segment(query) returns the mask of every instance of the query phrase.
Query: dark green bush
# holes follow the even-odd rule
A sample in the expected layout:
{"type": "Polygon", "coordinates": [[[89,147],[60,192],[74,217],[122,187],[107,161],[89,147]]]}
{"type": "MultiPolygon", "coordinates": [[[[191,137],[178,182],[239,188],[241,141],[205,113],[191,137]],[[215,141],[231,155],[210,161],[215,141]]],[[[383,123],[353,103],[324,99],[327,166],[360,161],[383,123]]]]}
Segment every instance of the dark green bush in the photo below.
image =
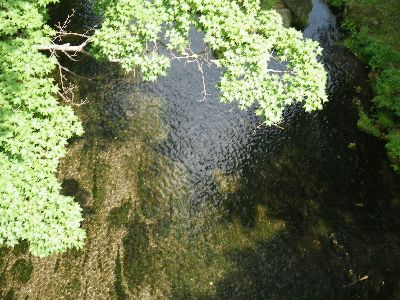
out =
{"type": "Polygon", "coordinates": [[[390,28],[397,28],[397,21],[388,17],[391,9],[396,9],[398,3],[386,1],[380,2],[373,0],[356,1],[350,0],[329,0],[329,3],[333,6],[343,3],[351,8],[347,13],[342,26],[348,32],[349,36],[344,45],[350,49],[370,67],[376,80],[373,80],[374,97],[369,108],[364,107],[360,107],[358,126],[361,130],[369,134],[382,139],[386,142],[385,147],[394,170],[400,173],[400,49],[400,41],[397,34],[393,33],[388,39],[388,31],[394,31],[390,28]],[[371,12],[375,12],[376,18],[371,17],[371,12]],[[379,16],[386,16],[380,19],[379,16]]]}

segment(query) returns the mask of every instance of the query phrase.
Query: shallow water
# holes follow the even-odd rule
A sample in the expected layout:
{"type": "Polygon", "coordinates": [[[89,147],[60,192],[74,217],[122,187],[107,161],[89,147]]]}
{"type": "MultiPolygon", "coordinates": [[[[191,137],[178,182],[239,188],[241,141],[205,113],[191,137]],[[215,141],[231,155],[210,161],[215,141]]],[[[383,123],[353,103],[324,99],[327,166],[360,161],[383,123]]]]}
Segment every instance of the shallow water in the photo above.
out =
{"type": "MultiPolygon", "coordinates": [[[[168,76],[153,83],[145,83],[120,72],[116,66],[84,59],[80,65],[70,66],[82,76],[92,80],[79,79],[80,97],[89,99],[89,104],[76,108],[87,129],[83,138],[75,139],[60,167],[60,178],[63,182],[63,193],[77,197],[84,210],[88,239],[84,250],[42,260],[31,257],[23,250],[2,256],[5,275],[18,258],[33,262],[33,270],[29,281],[25,283],[9,274],[4,290],[21,298],[27,295],[41,299],[199,299],[390,299],[398,295],[399,254],[398,187],[378,143],[358,131],[356,127],[357,116],[354,100],[369,97],[367,71],[364,66],[338,44],[340,34],[335,18],[321,0],[313,0],[313,6],[304,35],[319,41],[325,49],[322,59],[329,73],[329,102],[322,112],[307,114],[298,106],[287,108],[282,128],[264,126],[252,112],[244,112],[218,102],[218,92],[214,87],[219,77],[219,69],[205,69],[209,97],[201,102],[202,82],[196,65],[174,62],[168,76]]],[[[69,5],[78,7],[78,17],[85,26],[96,21],[87,2],[71,2],[60,9],[65,13],[69,5]]],[[[192,47],[202,49],[201,33],[192,33],[192,47]]]]}

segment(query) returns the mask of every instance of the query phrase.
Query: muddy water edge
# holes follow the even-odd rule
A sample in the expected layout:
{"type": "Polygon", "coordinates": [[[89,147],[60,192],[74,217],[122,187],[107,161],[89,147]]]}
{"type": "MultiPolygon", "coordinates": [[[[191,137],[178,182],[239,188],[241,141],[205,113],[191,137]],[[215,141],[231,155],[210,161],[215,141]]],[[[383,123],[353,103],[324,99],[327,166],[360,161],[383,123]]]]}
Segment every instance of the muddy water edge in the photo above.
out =
{"type": "MultiPolygon", "coordinates": [[[[60,166],[59,176],[64,194],[73,196],[82,206],[85,219],[83,225],[88,234],[85,249],[41,259],[30,256],[24,243],[14,249],[0,249],[0,298],[9,299],[395,299],[400,296],[400,268],[399,179],[390,170],[380,143],[359,132],[356,127],[357,117],[355,102],[369,100],[368,70],[342,47],[335,17],[321,0],[314,0],[304,35],[319,41],[325,49],[323,60],[329,75],[329,102],[321,112],[307,115],[298,106],[287,109],[282,128],[267,128],[250,112],[239,112],[235,107],[219,104],[217,90],[213,88],[218,80],[219,69],[206,70],[207,84],[212,95],[207,101],[199,102],[202,84],[195,66],[174,63],[168,76],[154,83],[144,83],[111,64],[97,62],[83,56],[79,63],[64,62],[81,77],[70,78],[78,85],[79,98],[88,100],[87,104],[75,108],[82,120],[86,131],[83,137],[72,140],[67,154],[60,166]]],[[[63,20],[73,7],[76,11],[72,29],[80,30],[98,23],[98,18],[92,13],[90,1],[73,0],[54,7],[54,19],[63,20]]],[[[201,34],[193,32],[192,45],[201,49],[201,34]]]]}

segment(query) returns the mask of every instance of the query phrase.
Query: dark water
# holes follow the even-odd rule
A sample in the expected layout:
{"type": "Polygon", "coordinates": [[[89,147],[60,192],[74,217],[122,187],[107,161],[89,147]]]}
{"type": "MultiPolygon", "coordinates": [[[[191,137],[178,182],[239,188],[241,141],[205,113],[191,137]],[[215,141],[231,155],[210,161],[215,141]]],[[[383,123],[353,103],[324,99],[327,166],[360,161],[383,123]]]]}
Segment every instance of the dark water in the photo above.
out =
{"type": "MultiPolygon", "coordinates": [[[[303,35],[319,41],[325,50],[322,59],[329,74],[329,102],[321,112],[309,114],[296,105],[287,109],[281,127],[265,127],[251,111],[243,112],[232,106],[220,104],[215,86],[221,73],[215,68],[205,69],[206,84],[210,97],[201,102],[202,81],[196,65],[174,62],[167,76],[154,83],[144,83],[130,75],[125,75],[115,66],[83,58],[79,65],[71,65],[84,79],[78,79],[81,98],[88,97],[89,104],[76,108],[86,127],[85,137],[74,140],[59,170],[65,193],[75,196],[84,208],[85,219],[84,226],[88,232],[87,245],[83,251],[45,260],[33,260],[34,271],[28,284],[8,283],[20,297],[27,295],[41,299],[230,299],[394,299],[399,296],[400,254],[398,180],[391,172],[380,144],[357,130],[356,99],[363,100],[369,97],[368,70],[344,49],[339,46],[340,33],[334,17],[322,0],[313,0],[313,8],[303,35]]],[[[87,1],[65,2],[60,10],[63,15],[72,7],[78,7],[76,17],[80,22],[78,26],[90,26],[97,22],[87,1]]],[[[193,32],[192,47],[202,49],[201,34],[193,32]]]]}

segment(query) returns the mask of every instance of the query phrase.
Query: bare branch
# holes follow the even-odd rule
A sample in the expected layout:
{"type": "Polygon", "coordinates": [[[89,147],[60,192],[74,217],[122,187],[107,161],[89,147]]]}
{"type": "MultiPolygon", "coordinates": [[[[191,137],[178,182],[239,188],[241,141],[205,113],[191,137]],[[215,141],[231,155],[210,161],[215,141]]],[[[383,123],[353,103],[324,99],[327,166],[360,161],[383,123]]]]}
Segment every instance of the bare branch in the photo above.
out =
{"type": "Polygon", "coordinates": [[[343,286],[345,287],[345,288],[356,284],[365,280],[369,279],[370,272],[369,274],[368,272],[368,274],[361,277],[360,275],[359,278],[349,284],[343,286]]]}
{"type": "Polygon", "coordinates": [[[73,84],[68,83],[67,85],[66,83],[67,79],[63,71],[73,74],[80,77],[80,76],[75,73],[71,71],[67,68],[63,66],[56,59],[56,65],[57,63],[60,79],[61,91],[58,91],[58,94],[65,102],[78,107],[84,104],[88,103],[87,97],[85,100],[81,101],[78,103],[75,102],[75,95],[74,90],[75,90],[77,86],[73,84]]]}
{"type": "Polygon", "coordinates": [[[61,52],[65,54],[70,60],[76,61],[75,57],[76,57],[77,53],[83,53],[89,56],[89,53],[84,49],[90,42],[92,37],[88,34],[94,29],[92,28],[83,33],[79,33],[68,31],[66,30],[68,26],[71,22],[71,18],[75,15],[75,10],[72,10],[72,13],[68,15],[66,19],[63,24],[59,23],[55,26],[58,30],[50,45],[37,45],[35,49],[45,51],[51,51],[52,55],[57,56],[54,52],[61,52]],[[67,37],[68,36],[75,36],[80,37],[85,39],[81,44],[77,45],[72,45],[69,43],[59,44],[55,41],[61,41],[63,37],[67,37]]]}
{"type": "Polygon", "coordinates": [[[198,102],[201,102],[205,100],[206,100],[207,96],[209,96],[212,94],[207,93],[206,85],[205,80],[205,78],[203,70],[203,63],[198,61],[196,61],[197,63],[198,69],[201,74],[202,79],[203,91],[201,92],[203,95],[203,99],[198,102]]]}
{"type": "MultiPolygon", "coordinates": [[[[68,52],[75,53],[83,53],[89,55],[89,53],[83,49],[90,42],[91,38],[89,36],[89,38],[79,45],[71,45],[70,43],[62,44],[53,44],[55,43],[48,45],[40,45],[36,46],[37,51],[38,50],[49,51],[58,51],[62,52],[66,55],[68,52]]],[[[68,55],[69,58],[71,58],[71,55],[68,55]]]]}
{"type": "Polygon", "coordinates": [[[203,89],[201,93],[202,93],[203,97],[199,102],[205,101],[207,97],[211,95],[207,91],[203,67],[203,66],[205,62],[209,68],[212,62],[213,64],[213,61],[209,59],[209,50],[206,48],[199,52],[195,53],[194,53],[191,48],[190,49],[190,43],[189,46],[187,50],[188,54],[181,56],[177,56],[173,53],[171,53],[172,59],[177,59],[178,61],[185,60],[185,63],[191,63],[195,62],[197,64],[197,68],[201,75],[203,89]]]}

